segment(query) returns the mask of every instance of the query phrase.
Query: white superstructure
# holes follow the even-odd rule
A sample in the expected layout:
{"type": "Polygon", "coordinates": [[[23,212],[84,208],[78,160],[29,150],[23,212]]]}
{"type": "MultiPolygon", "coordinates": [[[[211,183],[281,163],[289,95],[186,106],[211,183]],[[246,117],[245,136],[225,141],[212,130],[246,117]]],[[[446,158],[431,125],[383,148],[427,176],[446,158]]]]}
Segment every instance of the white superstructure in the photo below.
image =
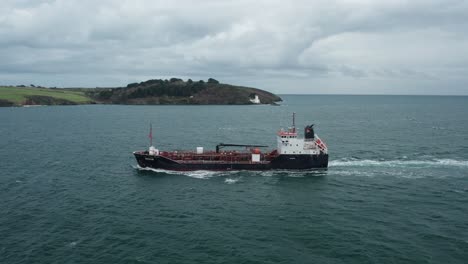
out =
{"type": "MultiPolygon", "coordinates": [[[[309,134],[309,138],[298,138],[297,132],[295,126],[295,116],[293,113],[293,126],[286,131],[282,129],[278,132],[277,137],[277,150],[279,154],[288,154],[295,155],[299,154],[312,155],[317,155],[321,152],[327,154],[328,150],[324,142],[314,133],[312,138],[309,134]]],[[[310,129],[312,129],[312,134],[313,132],[312,126],[306,127],[306,133],[310,133],[310,129]]]]}

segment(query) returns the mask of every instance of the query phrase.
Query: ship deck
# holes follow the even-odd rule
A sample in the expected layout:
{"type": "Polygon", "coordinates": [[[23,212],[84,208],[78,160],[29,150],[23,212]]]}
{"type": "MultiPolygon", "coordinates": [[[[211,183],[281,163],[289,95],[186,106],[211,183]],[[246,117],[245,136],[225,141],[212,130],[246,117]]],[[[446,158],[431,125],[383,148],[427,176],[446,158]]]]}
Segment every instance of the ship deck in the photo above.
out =
{"type": "Polygon", "coordinates": [[[272,161],[261,161],[257,162],[249,161],[245,161],[231,160],[233,161],[225,160],[173,160],[182,164],[232,164],[268,164],[272,161]]]}
{"type": "MultiPolygon", "coordinates": [[[[160,151],[158,156],[164,157],[177,162],[182,163],[202,163],[209,164],[207,163],[218,164],[228,163],[247,164],[268,164],[272,160],[278,156],[278,152],[274,151],[267,153],[259,153],[260,157],[260,162],[252,162],[252,152],[226,151],[217,152],[213,151],[210,151],[202,153],[198,153],[191,151],[160,151]]],[[[139,153],[148,155],[148,151],[144,151],[139,153]]]]}

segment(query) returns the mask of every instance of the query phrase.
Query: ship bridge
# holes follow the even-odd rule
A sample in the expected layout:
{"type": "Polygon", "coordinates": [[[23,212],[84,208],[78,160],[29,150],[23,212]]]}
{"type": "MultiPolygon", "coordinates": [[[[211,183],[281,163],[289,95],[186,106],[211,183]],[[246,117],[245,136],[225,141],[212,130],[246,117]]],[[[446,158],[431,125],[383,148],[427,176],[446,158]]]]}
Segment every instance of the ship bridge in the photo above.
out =
{"type": "Polygon", "coordinates": [[[293,113],[293,123],[291,128],[290,126],[287,130],[281,129],[277,134],[277,149],[279,154],[295,155],[299,154],[312,155],[317,155],[321,153],[319,152],[327,153],[328,151],[326,146],[319,138],[314,132],[313,125],[307,126],[305,127],[304,134],[305,138],[298,138],[298,134],[295,125],[295,113],[293,113]]]}
{"type": "Polygon", "coordinates": [[[289,128],[287,131],[281,130],[278,132],[277,137],[277,147],[279,154],[305,154],[303,148],[304,144],[304,140],[303,139],[299,139],[297,133],[294,128],[289,128]]]}

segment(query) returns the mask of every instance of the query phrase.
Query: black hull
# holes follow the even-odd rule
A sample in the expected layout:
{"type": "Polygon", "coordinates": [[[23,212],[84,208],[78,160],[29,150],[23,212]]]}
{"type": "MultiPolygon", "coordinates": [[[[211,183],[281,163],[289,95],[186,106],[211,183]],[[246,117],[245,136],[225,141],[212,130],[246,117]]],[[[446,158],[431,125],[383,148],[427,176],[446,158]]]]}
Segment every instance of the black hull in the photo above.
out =
{"type": "Polygon", "coordinates": [[[280,155],[271,161],[269,162],[252,163],[248,162],[205,162],[201,161],[179,162],[172,160],[162,156],[153,156],[140,152],[135,152],[134,154],[139,166],[143,168],[148,168],[169,170],[182,171],[207,170],[212,171],[241,170],[295,170],[318,169],[323,169],[328,167],[328,154],[310,155],[280,155]]]}

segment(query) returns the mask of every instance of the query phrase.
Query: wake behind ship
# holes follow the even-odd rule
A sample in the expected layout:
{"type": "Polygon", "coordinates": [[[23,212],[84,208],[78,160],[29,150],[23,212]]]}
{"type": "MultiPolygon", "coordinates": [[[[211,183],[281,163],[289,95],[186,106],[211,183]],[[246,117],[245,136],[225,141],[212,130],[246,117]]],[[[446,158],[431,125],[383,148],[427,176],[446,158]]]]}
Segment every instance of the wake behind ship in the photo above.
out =
{"type": "MultiPolygon", "coordinates": [[[[295,116],[293,113],[293,126],[285,130],[281,129],[277,134],[277,149],[271,151],[263,152],[259,148],[267,146],[243,144],[217,144],[215,151],[206,151],[201,147],[197,147],[195,151],[161,151],[150,145],[149,150],[133,152],[140,167],[147,168],[183,171],[206,170],[220,171],[233,170],[292,170],[323,169],[328,167],[328,149],[325,144],[314,131],[313,125],[306,126],[304,130],[304,138],[298,138],[298,134],[295,126],[295,116]],[[230,150],[222,150],[227,147],[245,147],[244,151],[230,150]]],[[[152,140],[152,134],[150,129],[150,137],[152,140]]]]}

